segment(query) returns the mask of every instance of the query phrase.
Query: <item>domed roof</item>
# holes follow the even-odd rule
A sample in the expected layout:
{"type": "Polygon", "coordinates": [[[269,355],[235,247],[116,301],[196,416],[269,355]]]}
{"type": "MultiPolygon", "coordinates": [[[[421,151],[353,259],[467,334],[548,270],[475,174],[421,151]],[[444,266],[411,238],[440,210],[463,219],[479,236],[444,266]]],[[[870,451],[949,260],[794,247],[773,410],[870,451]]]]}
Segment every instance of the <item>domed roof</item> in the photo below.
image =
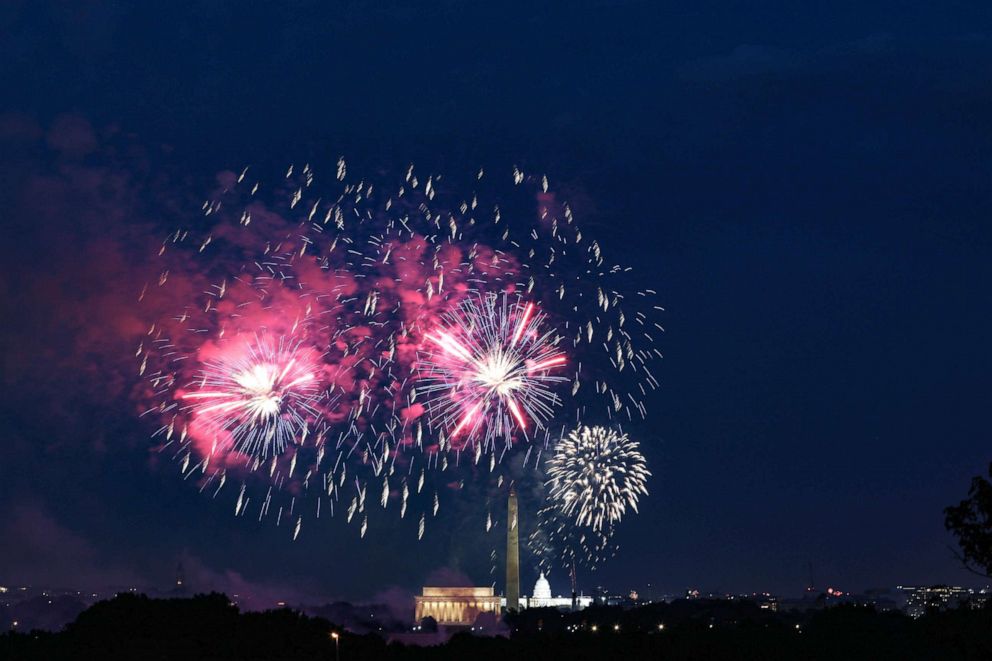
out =
{"type": "Polygon", "coordinates": [[[551,593],[549,581],[545,577],[542,571],[534,587],[533,594],[533,599],[551,599],[551,593]]]}

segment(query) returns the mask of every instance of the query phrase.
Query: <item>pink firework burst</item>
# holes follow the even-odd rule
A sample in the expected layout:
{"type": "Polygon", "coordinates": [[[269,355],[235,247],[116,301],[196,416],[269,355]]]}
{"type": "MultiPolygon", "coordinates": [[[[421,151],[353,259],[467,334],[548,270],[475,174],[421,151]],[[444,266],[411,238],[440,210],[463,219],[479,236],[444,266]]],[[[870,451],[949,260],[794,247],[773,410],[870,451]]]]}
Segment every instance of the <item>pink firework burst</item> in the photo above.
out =
{"type": "Polygon", "coordinates": [[[531,302],[524,302],[520,297],[511,302],[507,295],[485,294],[465,299],[453,311],[443,315],[439,325],[424,336],[425,352],[421,355],[419,373],[423,386],[417,389],[426,395],[428,417],[432,427],[444,431],[450,443],[456,448],[481,441],[486,450],[500,437],[509,445],[515,432],[527,436],[531,428],[542,428],[561,401],[553,390],[554,384],[569,380],[553,373],[566,364],[566,357],[559,347],[560,337],[553,330],[545,329],[545,315],[531,302]]]}
{"type": "Polygon", "coordinates": [[[180,395],[192,424],[215,438],[218,444],[228,444],[234,451],[251,458],[262,459],[283,453],[289,444],[302,442],[319,415],[316,405],[321,395],[318,379],[318,369],[312,350],[283,338],[273,341],[255,338],[254,342],[226,347],[222,355],[206,361],[188,390],[180,395]]]}

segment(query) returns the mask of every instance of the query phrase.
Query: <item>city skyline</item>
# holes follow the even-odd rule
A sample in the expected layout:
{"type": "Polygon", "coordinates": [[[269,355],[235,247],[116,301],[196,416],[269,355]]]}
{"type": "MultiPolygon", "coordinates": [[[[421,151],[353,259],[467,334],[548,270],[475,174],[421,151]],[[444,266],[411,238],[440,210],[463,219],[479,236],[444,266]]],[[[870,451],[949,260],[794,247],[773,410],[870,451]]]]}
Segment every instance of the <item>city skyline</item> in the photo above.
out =
{"type": "MultiPolygon", "coordinates": [[[[793,614],[814,612],[842,605],[868,606],[879,613],[899,611],[917,620],[930,609],[946,610],[967,606],[980,609],[989,602],[992,586],[973,588],[950,585],[915,586],[903,585],[854,591],[843,591],[835,588],[807,589],[799,596],[757,592],[747,593],[713,592],[690,588],[674,594],[660,594],[614,591],[599,585],[590,591],[580,590],[577,601],[552,589],[542,574],[530,591],[521,593],[519,610],[550,608],[565,613],[579,611],[592,606],[612,606],[630,609],[657,604],[676,604],[682,602],[728,602],[751,603],[763,610],[793,614]]],[[[506,607],[505,593],[491,588],[463,586],[439,587],[424,586],[421,594],[399,597],[394,594],[389,602],[354,603],[330,599],[296,602],[282,600],[262,601],[250,595],[226,594],[231,604],[245,611],[265,611],[288,608],[310,613],[323,612],[351,613],[346,619],[371,610],[368,619],[390,620],[396,632],[419,631],[424,617],[434,617],[438,624],[456,628],[471,625],[480,613],[488,611],[496,618],[506,607]],[[455,616],[451,599],[465,601],[468,606],[476,607],[465,620],[464,615],[455,616]]],[[[160,589],[129,588],[98,593],[86,593],[68,590],[44,590],[25,587],[0,586],[0,628],[57,630],[72,620],[87,606],[122,595],[146,595],[154,599],[188,600],[211,591],[187,585],[179,572],[175,583],[160,589]]]]}

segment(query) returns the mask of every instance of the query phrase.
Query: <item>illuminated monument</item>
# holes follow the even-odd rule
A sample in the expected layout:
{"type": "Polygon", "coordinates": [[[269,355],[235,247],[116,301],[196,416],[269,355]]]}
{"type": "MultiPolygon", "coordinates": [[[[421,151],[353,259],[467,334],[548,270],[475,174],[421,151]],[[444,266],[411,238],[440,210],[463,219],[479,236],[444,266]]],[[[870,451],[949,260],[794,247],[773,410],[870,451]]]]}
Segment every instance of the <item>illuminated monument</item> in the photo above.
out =
{"type": "Polygon", "coordinates": [[[519,539],[517,498],[515,487],[511,487],[508,502],[508,520],[506,560],[506,610],[519,610],[520,604],[519,557],[519,539]]]}
{"type": "Polygon", "coordinates": [[[573,595],[572,597],[552,596],[550,583],[542,571],[535,585],[532,596],[526,600],[526,608],[555,608],[561,610],[580,610],[592,605],[593,597],[583,595],[573,595]]]}
{"type": "Polygon", "coordinates": [[[529,606],[535,607],[539,607],[543,606],[552,599],[551,589],[549,581],[545,577],[542,570],[536,583],[531,597],[529,601],[529,606]]]}
{"type": "Polygon", "coordinates": [[[530,599],[521,598],[519,572],[519,524],[517,495],[515,489],[511,487],[508,502],[508,518],[506,568],[506,597],[495,596],[494,587],[424,587],[421,595],[415,597],[415,622],[430,616],[440,625],[453,626],[468,626],[474,624],[480,614],[491,613],[498,618],[504,603],[506,610],[518,610],[522,608],[547,607],[565,610],[581,609],[590,606],[593,598],[582,595],[567,597],[552,597],[550,584],[542,572],[530,599]]]}
{"type": "Polygon", "coordinates": [[[422,596],[415,596],[415,618],[417,622],[430,615],[439,625],[458,626],[467,626],[473,624],[481,613],[491,613],[498,618],[500,614],[500,598],[495,595],[492,587],[424,587],[422,596]]]}

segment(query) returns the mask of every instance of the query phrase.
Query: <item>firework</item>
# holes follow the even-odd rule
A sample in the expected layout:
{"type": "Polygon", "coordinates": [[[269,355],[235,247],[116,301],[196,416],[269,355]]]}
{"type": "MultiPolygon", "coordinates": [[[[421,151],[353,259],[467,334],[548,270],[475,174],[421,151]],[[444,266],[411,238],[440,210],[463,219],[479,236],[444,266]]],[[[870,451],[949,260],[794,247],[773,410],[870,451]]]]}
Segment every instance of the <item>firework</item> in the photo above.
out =
{"type": "Polygon", "coordinates": [[[431,425],[446,432],[451,441],[461,447],[482,437],[487,445],[502,437],[509,444],[514,431],[526,436],[531,427],[541,428],[561,402],[552,387],[568,378],[553,373],[567,364],[565,355],[558,347],[560,339],[554,332],[543,328],[545,317],[533,304],[518,297],[513,301],[506,295],[487,294],[466,299],[451,312],[444,315],[439,327],[426,334],[427,347],[419,367],[431,425]]]}
{"type": "Polygon", "coordinates": [[[308,351],[283,337],[274,342],[256,337],[254,341],[230,348],[219,357],[206,361],[187,390],[179,396],[193,426],[201,433],[213,436],[239,454],[256,459],[282,454],[289,445],[305,440],[310,424],[321,416],[317,408],[320,395],[318,368],[308,351]]]}
{"type": "Polygon", "coordinates": [[[580,528],[588,528],[594,533],[609,532],[622,518],[628,508],[636,512],[639,495],[647,495],[646,481],[650,474],[636,442],[630,440],[627,435],[602,427],[581,426],[562,439],[547,462],[548,496],[562,514],[580,528]]]}
{"type": "Polygon", "coordinates": [[[522,443],[535,470],[554,427],[595,415],[609,422],[645,416],[648,391],[657,387],[650,362],[661,355],[654,347],[653,290],[635,287],[625,267],[607,263],[599,244],[581,232],[567,203],[557,201],[545,177],[512,169],[512,177],[473,176],[466,187],[438,174],[420,174],[411,166],[402,178],[383,181],[359,177],[341,160],[320,187],[310,166],[290,166],[283,177],[261,183],[248,169],[222,175],[200,218],[188,219],[161,243],[161,277],[141,288],[143,306],[172,292],[168,310],[157,310],[136,353],[139,374],[147,381],[141,395],[144,412],[159,419],[160,448],[173,450],[183,475],[216,496],[226,484],[241,484],[236,511],[240,516],[250,506],[299,533],[300,512],[344,518],[366,528],[366,502],[420,518],[420,536],[424,535],[424,511],[433,515],[459,476],[461,452],[470,447],[485,479],[502,480],[505,456],[522,443]],[[236,339],[256,336],[287,339],[250,342],[236,339]]]}

